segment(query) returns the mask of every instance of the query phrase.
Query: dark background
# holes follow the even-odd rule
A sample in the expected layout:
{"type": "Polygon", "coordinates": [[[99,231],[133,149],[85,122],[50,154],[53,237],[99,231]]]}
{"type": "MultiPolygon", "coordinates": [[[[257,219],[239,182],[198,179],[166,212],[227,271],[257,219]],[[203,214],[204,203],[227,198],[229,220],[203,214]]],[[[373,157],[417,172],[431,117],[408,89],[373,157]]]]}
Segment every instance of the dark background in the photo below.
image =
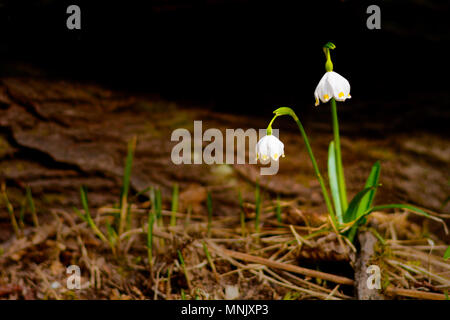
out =
{"type": "Polygon", "coordinates": [[[346,108],[363,108],[358,116],[386,123],[401,117],[400,127],[420,127],[447,132],[449,99],[448,88],[449,1],[311,1],[194,0],[122,1],[57,1],[49,0],[21,1],[0,1],[0,52],[2,65],[0,76],[27,75],[70,79],[93,82],[134,93],[156,93],[167,99],[192,102],[221,110],[238,111],[248,113],[271,111],[274,106],[284,105],[299,106],[307,113],[314,101],[313,92],[324,71],[323,44],[331,40],[338,47],[332,53],[335,70],[351,82],[353,99],[346,108]],[[66,29],[66,7],[71,4],[78,4],[81,8],[81,31],[66,29]],[[381,6],[381,30],[367,30],[367,7],[370,3],[381,6]]]}

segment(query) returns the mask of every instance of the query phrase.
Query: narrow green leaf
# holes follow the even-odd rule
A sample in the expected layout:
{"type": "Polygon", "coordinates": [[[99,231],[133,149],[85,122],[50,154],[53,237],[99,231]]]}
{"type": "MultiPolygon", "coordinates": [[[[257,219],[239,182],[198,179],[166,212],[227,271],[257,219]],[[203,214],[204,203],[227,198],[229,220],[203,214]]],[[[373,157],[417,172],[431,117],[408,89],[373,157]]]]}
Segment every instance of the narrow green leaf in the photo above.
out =
{"type": "Polygon", "coordinates": [[[86,216],[79,210],[75,207],[72,207],[72,208],[74,211],[83,221],[88,222],[86,216]]]}
{"type": "MultiPolygon", "coordinates": [[[[370,173],[365,185],[365,188],[368,188],[378,186],[381,166],[379,161],[377,161],[373,166],[370,173]]],[[[376,188],[375,188],[369,192],[362,198],[359,206],[357,211],[357,215],[362,214],[369,209],[372,205],[376,192],[376,188]]]]}
{"type": "Polygon", "coordinates": [[[277,194],[276,210],[276,216],[278,223],[282,223],[281,207],[280,200],[280,196],[278,195],[277,194]]]}
{"type": "Polygon", "coordinates": [[[359,221],[371,213],[375,211],[377,211],[387,209],[406,209],[429,218],[434,218],[424,211],[418,208],[411,205],[405,204],[389,204],[387,205],[383,205],[375,206],[369,209],[364,213],[357,218],[355,223],[359,221]]]}
{"type": "Polygon", "coordinates": [[[107,221],[106,224],[107,231],[108,235],[108,237],[111,247],[114,247],[117,241],[117,234],[113,226],[107,221]]]}
{"type": "MultiPolygon", "coordinates": [[[[80,187],[80,195],[83,208],[85,212],[84,217],[84,219],[92,229],[97,236],[103,241],[106,243],[110,243],[109,242],[97,226],[93,220],[89,210],[88,200],[87,197],[87,193],[84,187],[80,187]]],[[[82,215],[83,214],[77,212],[81,217],[82,215]]]]}
{"type": "Polygon", "coordinates": [[[328,155],[328,173],[331,192],[332,197],[337,217],[339,222],[342,223],[344,222],[343,216],[339,189],[337,172],[336,161],[336,154],[334,145],[334,141],[331,141],[329,146],[328,155]]]}
{"type": "Polygon", "coordinates": [[[443,258],[446,260],[450,259],[450,246],[448,246],[446,250],[443,258]]]}
{"type": "Polygon", "coordinates": [[[171,219],[170,224],[171,226],[175,226],[176,224],[176,214],[178,210],[178,199],[179,189],[178,184],[175,184],[173,187],[172,201],[171,214],[171,219]]]}
{"type": "Polygon", "coordinates": [[[177,252],[180,264],[184,269],[185,265],[184,259],[180,250],[177,250],[177,252]]]}
{"type": "Polygon", "coordinates": [[[359,217],[357,214],[358,208],[363,197],[372,190],[377,188],[377,186],[372,187],[366,188],[355,195],[355,196],[350,203],[344,215],[344,222],[350,222],[358,219],[359,217]]]}
{"type": "Polygon", "coordinates": [[[161,191],[158,187],[155,191],[155,211],[157,220],[161,222],[161,227],[162,225],[162,198],[161,191]]]}
{"type": "Polygon", "coordinates": [[[432,217],[429,214],[422,210],[414,206],[406,204],[389,204],[387,205],[381,205],[372,207],[372,208],[371,212],[379,210],[388,209],[407,209],[414,212],[430,218],[432,217]]]}
{"type": "Polygon", "coordinates": [[[84,187],[81,187],[80,190],[80,195],[82,206],[85,212],[85,218],[89,220],[90,214],[87,197],[86,191],[84,187]]]}
{"type": "Polygon", "coordinates": [[[153,230],[155,218],[155,214],[153,210],[148,212],[148,221],[147,240],[147,248],[149,264],[152,265],[153,257],[153,230]]]}
{"type": "Polygon", "coordinates": [[[121,202],[124,197],[127,198],[129,190],[131,174],[132,165],[133,161],[134,153],[136,146],[136,136],[134,136],[128,144],[128,149],[123,178],[123,179],[121,202]]]}

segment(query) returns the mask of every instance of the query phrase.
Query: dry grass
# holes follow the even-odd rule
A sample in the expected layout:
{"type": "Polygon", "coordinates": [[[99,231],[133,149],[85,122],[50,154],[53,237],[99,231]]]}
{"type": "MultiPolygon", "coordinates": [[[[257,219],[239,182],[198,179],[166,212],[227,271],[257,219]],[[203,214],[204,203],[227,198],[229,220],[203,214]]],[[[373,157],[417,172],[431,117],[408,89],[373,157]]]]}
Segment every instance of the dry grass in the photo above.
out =
{"type": "MultiPolygon", "coordinates": [[[[21,238],[14,237],[1,246],[0,268],[0,297],[9,299],[182,299],[182,291],[186,299],[350,299],[354,298],[352,266],[357,258],[357,249],[345,238],[335,233],[328,220],[307,215],[297,208],[293,202],[283,202],[283,221],[289,221],[288,216],[295,212],[304,221],[295,225],[278,223],[273,202],[264,203],[260,219],[263,226],[256,232],[254,220],[254,204],[244,204],[247,218],[244,237],[239,213],[232,217],[214,217],[208,238],[208,217],[176,212],[176,225],[171,226],[169,222],[174,215],[171,211],[162,210],[163,224],[153,226],[153,261],[149,264],[146,245],[147,217],[151,202],[130,204],[130,226],[120,234],[116,251],[99,239],[85,221],[70,212],[54,209],[51,223],[25,229],[21,238]],[[69,290],[66,286],[66,266],[74,264],[80,266],[82,273],[82,290],[69,290]],[[184,263],[180,263],[178,252],[182,255],[184,263]]],[[[379,244],[374,261],[382,269],[383,289],[387,297],[410,297],[422,299],[444,299],[450,284],[450,264],[441,258],[446,246],[432,235],[424,239],[417,224],[409,221],[405,212],[394,214],[376,213],[372,220],[377,222],[377,235],[385,239],[379,244]]],[[[97,209],[93,218],[104,234],[106,222],[112,223],[112,214],[122,212],[120,208],[105,207],[97,209]]]]}

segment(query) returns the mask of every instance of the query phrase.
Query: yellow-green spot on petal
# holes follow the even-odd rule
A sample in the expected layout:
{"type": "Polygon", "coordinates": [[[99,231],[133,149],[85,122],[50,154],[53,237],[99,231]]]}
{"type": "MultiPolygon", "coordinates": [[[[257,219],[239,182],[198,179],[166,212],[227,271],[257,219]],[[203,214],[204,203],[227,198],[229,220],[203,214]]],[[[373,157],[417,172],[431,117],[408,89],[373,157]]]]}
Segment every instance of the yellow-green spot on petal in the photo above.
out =
{"type": "Polygon", "coordinates": [[[329,95],[327,94],[326,94],[323,96],[324,100],[328,100],[329,99],[329,95]]]}
{"type": "Polygon", "coordinates": [[[344,93],[342,92],[340,92],[338,96],[340,97],[338,98],[340,98],[344,97],[344,93]]]}

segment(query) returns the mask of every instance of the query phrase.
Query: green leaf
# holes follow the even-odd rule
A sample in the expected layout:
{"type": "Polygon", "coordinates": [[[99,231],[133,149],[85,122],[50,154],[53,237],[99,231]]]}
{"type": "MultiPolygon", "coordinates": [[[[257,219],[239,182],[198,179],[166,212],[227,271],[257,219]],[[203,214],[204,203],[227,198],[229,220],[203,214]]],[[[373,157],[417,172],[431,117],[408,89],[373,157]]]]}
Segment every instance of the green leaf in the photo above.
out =
{"type": "Polygon", "coordinates": [[[371,212],[379,210],[388,209],[407,209],[411,211],[422,215],[429,218],[433,217],[429,215],[429,214],[422,210],[414,206],[406,204],[391,204],[387,205],[382,205],[376,206],[371,209],[371,212]]]}
{"type": "Polygon", "coordinates": [[[411,205],[405,204],[389,204],[387,205],[383,205],[375,206],[369,209],[358,217],[357,220],[358,221],[373,212],[376,211],[387,209],[406,209],[411,211],[422,215],[429,218],[434,218],[424,211],[418,208],[411,205]]]}
{"type": "MultiPolygon", "coordinates": [[[[368,188],[378,186],[381,167],[379,161],[377,161],[373,166],[370,173],[365,185],[365,188],[368,188]]],[[[357,212],[357,216],[364,213],[366,211],[371,207],[376,193],[376,188],[369,192],[362,198],[359,206],[357,212]]]]}
{"type": "Polygon", "coordinates": [[[444,257],[442,257],[446,260],[450,259],[450,246],[448,246],[444,254],[444,257]]]}
{"type": "Polygon", "coordinates": [[[178,184],[174,184],[173,189],[172,197],[171,216],[170,224],[171,226],[175,226],[176,224],[176,214],[178,210],[178,199],[179,189],[178,184]]]}
{"type": "Polygon", "coordinates": [[[106,225],[108,237],[110,243],[113,247],[116,244],[117,240],[117,233],[115,231],[113,226],[108,222],[106,222],[106,225]]]}
{"type": "Polygon", "coordinates": [[[136,148],[136,136],[134,136],[130,141],[128,144],[128,150],[127,155],[124,172],[122,190],[121,199],[121,205],[122,207],[122,203],[123,197],[128,197],[130,182],[132,166],[134,154],[134,152],[136,148]]]}
{"type": "Polygon", "coordinates": [[[278,195],[277,194],[276,211],[275,209],[276,216],[278,223],[282,223],[281,209],[280,200],[280,196],[278,195]]]}
{"type": "Polygon", "coordinates": [[[88,222],[88,221],[85,215],[79,210],[75,207],[72,207],[72,208],[77,215],[82,219],[82,221],[88,222]]]}
{"type": "Polygon", "coordinates": [[[344,222],[350,222],[356,220],[358,220],[363,215],[358,215],[358,209],[363,198],[372,190],[377,188],[377,186],[372,186],[374,187],[369,187],[364,189],[355,195],[355,196],[350,203],[344,215],[344,222]]]}
{"type": "Polygon", "coordinates": [[[340,198],[340,193],[339,189],[336,162],[336,156],[334,144],[334,141],[331,141],[329,146],[328,155],[328,174],[332,197],[335,209],[336,214],[339,222],[342,223],[344,222],[341,203],[340,198]]]}
{"type": "Polygon", "coordinates": [[[87,195],[86,191],[84,187],[80,187],[80,193],[81,201],[85,214],[84,216],[87,222],[90,223],[90,213],[88,204],[87,195]]]}

